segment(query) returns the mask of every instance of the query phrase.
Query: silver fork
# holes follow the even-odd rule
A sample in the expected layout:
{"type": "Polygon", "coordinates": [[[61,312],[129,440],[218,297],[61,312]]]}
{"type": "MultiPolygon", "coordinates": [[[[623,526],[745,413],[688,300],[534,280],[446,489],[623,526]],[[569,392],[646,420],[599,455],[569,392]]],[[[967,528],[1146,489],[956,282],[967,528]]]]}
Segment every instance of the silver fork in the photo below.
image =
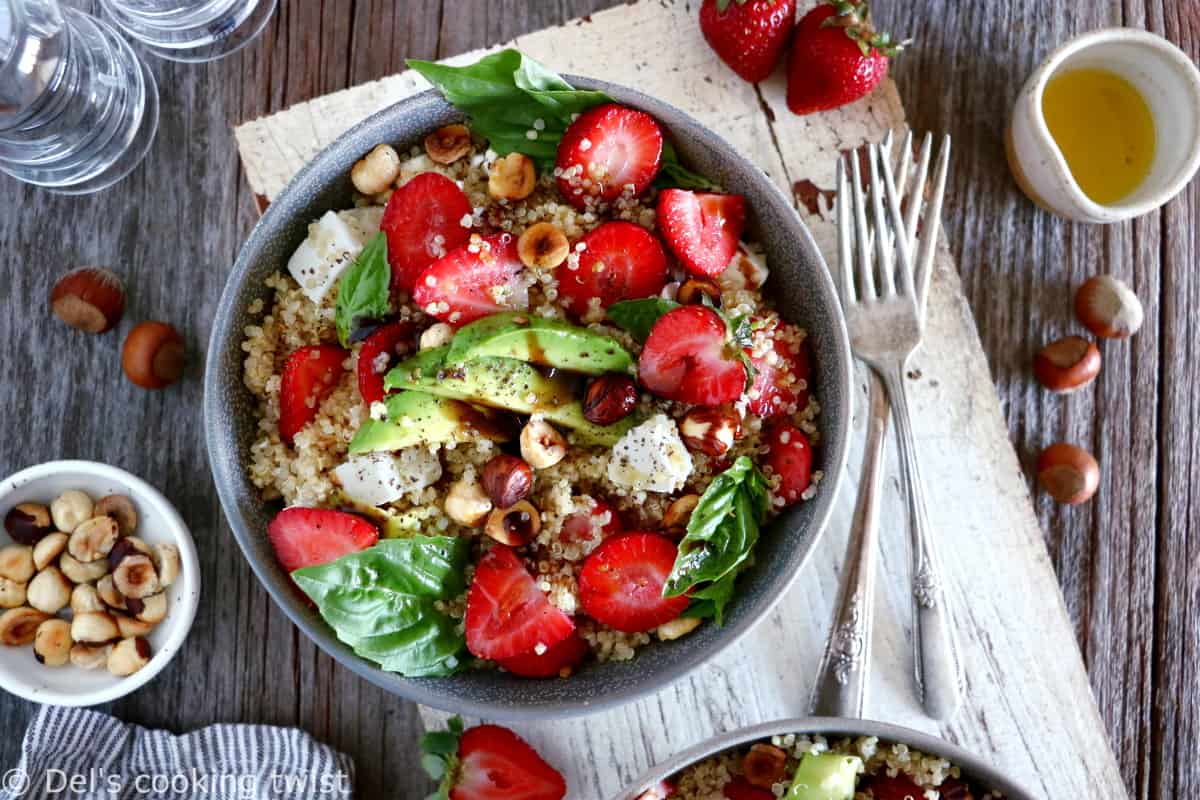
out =
{"type": "Polygon", "coordinates": [[[943,139],[933,177],[931,197],[926,205],[924,196],[932,150],[932,136],[926,135],[916,164],[905,214],[901,212],[900,194],[909,184],[911,133],[903,141],[898,180],[876,143],[866,147],[869,183],[865,198],[859,152],[850,153],[850,170],[839,160],[837,203],[840,272],[838,280],[853,353],[881,378],[893,410],[912,537],[915,678],[925,712],[935,720],[951,717],[961,703],[963,677],[953,623],[928,516],[908,404],[905,375],[910,357],[921,343],[950,151],[949,137],[943,139]]]}

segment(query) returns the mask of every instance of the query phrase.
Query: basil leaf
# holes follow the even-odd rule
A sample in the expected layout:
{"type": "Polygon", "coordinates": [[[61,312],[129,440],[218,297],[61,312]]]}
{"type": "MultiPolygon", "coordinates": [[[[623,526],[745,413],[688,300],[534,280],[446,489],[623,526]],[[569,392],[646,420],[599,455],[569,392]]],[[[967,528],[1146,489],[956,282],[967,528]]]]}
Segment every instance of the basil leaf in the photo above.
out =
{"type": "MultiPolygon", "coordinates": [[[[663,597],[679,596],[691,591],[694,599],[711,602],[711,614],[720,621],[725,604],[731,599],[735,574],[747,564],[767,513],[768,499],[766,479],[747,456],[741,456],[727,469],[715,478],[701,497],[690,519],[673,568],[664,585],[663,597]],[[699,584],[710,584],[697,590],[699,584]]],[[[700,612],[708,610],[702,604],[700,612]]]]}
{"type": "Polygon", "coordinates": [[[448,800],[453,783],[457,778],[459,741],[464,729],[462,718],[456,716],[447,721],[447,730],[426,732],[420,741],[422,767],[431,778],[439,783],[437,791],[427,797],[426,800],[448,800]]]}
{"type": "Polygon", "coordinates": [[[692,602],[681,616],[701,619],[712,618],[718,626],[723,625],[723,612],[725,606],[732,598],[737,576],[742,570],[738,569],[729,573],[719,580],[703,588],[693,592],[690,596],[692,602]]]}
{"type": "Polygon", "coordinates": [[[340,279],[335,308],[335,322],[339,340],[343,347],[348,346],[354,333],[362,323],[383,318],[390,313],[390,290],[391,272],[387,260],[386,237],[381,231],[371,239],[340,279]]]}
{"type": "Polygon", "coordinates": [[[610,306],[606,312],[608,319],[631,334],[638,342],[644,342],[653,326],[661,316],[681,305],[677,302],[660,297],[650,297],[641,299],[620,301],[610,306]]]}
{"type": "Polygon", "coordinates": [[[665,140],[663,146],[662,161],[659,173],[654,182],[655,188],[675,188],[708,191],[720,191],[721,187],[707,178],[686,168],[680,163],[678,155],[670,141],[665,140]]]}
{"type": "Polygon", "coordinates": [[[449,675],[461,668],[464,658],[465,642],[455,620],[437,609],[437,602],[452,599],[466,590],[464,573],[469,553],[469,542],[461,537],[419,536],[381,541],[373,547],[343,557],[328,564],[298,569],[292,575],[297,584],[316,604],[321,615],[339,637],[359,655],[379,664],[384,670],[412,677],[449,675]]]}

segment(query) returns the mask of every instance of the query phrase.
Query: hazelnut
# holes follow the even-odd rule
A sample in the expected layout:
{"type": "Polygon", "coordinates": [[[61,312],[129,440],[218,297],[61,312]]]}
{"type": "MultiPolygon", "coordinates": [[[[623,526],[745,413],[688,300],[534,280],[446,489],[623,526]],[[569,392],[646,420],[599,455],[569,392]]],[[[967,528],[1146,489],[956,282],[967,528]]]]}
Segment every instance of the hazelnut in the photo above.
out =
{"type": "Polygon", "coordinates": [[[534,506],[527,501],[521,501],[510,507],[494,509],[490,514],[486,523],[485,532],[492,539],[503,544],[514,547],[525,545],[534,539],[541,530],[540,514],[534,506]]]}
{"type": "Polygon", "coordinates": [[[70,607],[73,613],[101,612],[107,610],[105,604],[101,598],[95,586],[88,584],[77,584],[70,594],[70,607]]]}
{"type": "Polygon", "coordinates": [[[123,639],[112,648],[108,655],[107,666],[109,672],[118,677],[126,677],[133,674],[148,664],[151,656],[151,650],[148,641],[141,637],[123,639]]]}
{"type": "Polygon", "coordinates": [[[26,545],[8,545],[0,550],[0,576],[19,583],[27,583],[33,576],[35,571],[33,559],[32,548],[26,545]]]}
{"type": "Polygon", "coordinates": [[[139,554],[126,556],[112,573],[113,581],[118,592],[127,599],[140,599],[159,592],[161,588],[153,562],[149,557],[139,554]]]}
{"type": "Polygon", "coordinates": [[[25,646],[33,643],[38,628],[42,623],[51,618],[51,616],[35,609],[27,607],[20,607],[5,611],[0,617],[0,644],[8,646],[25,646]]]}
{"type": "Polygon", "coordinates": [[[38,610],[51,615],[55,614],[69,605],[72,595],[72,585],[63,574],[59,568],[51,566],[36,575],[29,583],[27,589],[28,605],[38,610]]]}
{"type": "Polygon", "coordinates": [[[67,665],[73,643],[71,635],[71,623],[61,619],[51,619],[42,623],[35,632],[34,651],[36,660],[43,665],[54,667],[67,665]]]}
{"type": "Polygon", "coordinates": [[[451,124],[439,128],[427,136],[424,141],[426,152],[430,159],[439,164],[449,165],[468,154],[472,148],[472,142],[469,130],[464,124],[451,124]]]}
{"type": "Polygon", "coordinates": [[[741,764],[742,774],[746,781],[752,785],[769,791],[773,785],[783,780],[787,773],[787,753],[783,750],[772,745],[761,743],[755,743],[743,757],[741,764]]]}
{"type": "Polygon", "coordinates": [[[455,332],[453,328],[448,324],[443,322],[438,322],[421,333],[419,340],[419,349],[424,350],[432,349],[446,345],[453,339],[455,332]]]}
{"type": "Polygon", "coordinates": [[[727,453],[742,433],[740,416],[734,409],[728,406],[707,408],[694,408],[688,411],[679,424],[680,436],[689,450],[704,453],[711,456],[718,457],[727,453]]]}
{"type": "Polygon", "coordinates": [[[1049,390],[1059,393],[1069,393],[1080,389],[1093,382],[1101,368],[1101,356],[1096,344],[1077,336],[1066,336],[1043,347],[1036,355],[1034,361],[1034,373],[1039,382],[1049,390]]]}
{"type": "Polygon", "coordinates": [[[107,332],[117,325],[123,314],[125,302],[124,292],[120,278],[109,270],[96,267],[82,267],[71,271],[58,280],[52,290],[50,300],[53,313],[66,324],[81,331],[97,334],[107,332]]]}
{"type": "Polygon", "coordinates": [[[686,529],[692,514],[699,502],[700,496],[694,493],[684,495],[674,500],[667,508],[664,513],[662,522],[667,531],[681,535],[686,529]]]}
{"type": "Polygon", "coordinates": [[[154,546],[152,556],[157,573],[160,586],[168,587],[176,581],[181,571],[181,559],[178,546],[168,543],[161,543],[154,546]]]}
{"type": "Polygon", "coordinates": [[[521,454],[525,461],[535,469],[546,469],[559,463],[566,456],[567,446],[565,438],[550,424],[535,416],[523,428],[519,438],[521,454]]]}
{"type": "Polygon", "coordinates": [[[0,608],[8,609],[15,608],[26,605],[27,593],[27,584],[19,582],[13,581],[7,578],[0,578],[0,608]]]}
{"type": "Polygon", "coordinates": [[[117,522],[120,535],[129,536],[136,530],[138,519],[137,511],[131,499],[125,495],[113,494],[105,497],[98,501],[93,510],[93,515],[110,517],[117,522]]]}
{"type": "Polygon", "coordinates": [[[168,611],[167,597],[164,591],[139,600],[143,607],[135,613],[135,617],[140,621],[155,625],[161,622],[166,618],[168,611]]]}
{"type": "Polygon", "coordinates": [[[60,532],[54,532],[44,538],[34,546],[33,551],[34,566],[38,570],[44,569],[52,563],[66,550],[69,539],[67,534],[60,532]]]}
{"type": "Polygon", "coordinates": [[[152,556],[152,550],[138,537],[126,536],[118,539],[107,555],[107,559],[110,571],[115,570],[126,556],[138,554],[152,556]]]}
{"type": "Polygon", "coordinates": [[[392,147],[386,144],[378,144],[353,166],[349,175],[356,190],[365,195],[372,196],[382,193],[389,189],[400,174],[400,157],[392,147]]]}
{"type": "Polygon", "coordinates": [[[73,639],[78,642],[93,643],[102,643],[110,641],[119,637],[119,630],[113,616],[106,612],[85,612],[80,614],[75,614],[71,623],[71,634],[73,639]]]}
{"type": "Polygon", "coordinates": [[[121,614],[113,615],[122,638],[139,637],[143,637],[149,635],[156,625],[136,618],[121,614]]]}
{"type": "Polygon", "coordinates": [[[1142,304],[1134,292],[1122,281],[1109,275],[1100,275],[1091,278],[1079,287],[1075,297],[1075,313],[1080,322],[1096,336],[1104,338],[1124,338],[1136,333],[1143,323],[1144,315],[1142,304]]]}
{"type": "Polygon", "coordinates": [[[533,192],[537,180],[533,162],[529,157],[520,153],[514,152],[496,160],[489,170],[488,191],[491,196],[498,199],[519,200],[526,198],[533,192]]]}
{"type": "Polygon", "coordinates": [[[52,521],[49,509],[45,505],[30,503],[23,503],[17,505],[6,514],[4,522],[5,530],[14,541],[20,544],[33,545],[53,531],[52,521]]]}
{"type": "Polygon", "coordinates": [[[632,378],[623,374],[611,373],[593,378],[588,385],[582,405],[582,412],[585,419],[597,425],[605,426],[615,424],[629,415],[637,405],[639,397],[638,389],[632,378]]]}
{"type": "Polygon", "coordinates": [[[704,302],[704,298],[708,298],[714,305],[719,305],[721,300],[721,290],[716,282],[708,278],[692,277],[683,282],[678,289],[676,296],[676,301],[683,305],[700,304],[704,302]]]}
{"type": "Polygon", "coordinates": [[[1094,457],[1082,448],[1067,443],[1056,443],[1045,449],[1038,458],[1036,469],[1039,483],[1057,502],[1073,505],[1085,502],[1095,494],[1099,483],[1099,466],[1094,457]]]}
{"type": "Polygon", "coordinates": [[[83,492],[78,490],[67,490],[61,494],[51,503],[50,510],[54,525],[60,532],[71,534],[79,524],[93,517],[94,504],[91,498],[83,492]]]}
{"type": "Polygon", "coordinates": [[[532,490],[533,482],[533,473],[529,464],[516,456],[501,454],[490,459],[483,468],[481,479],[482,486],[495,506],[501,508],[507,508],[527,498],[532,490]]]}
{"type": "Polygon", "coordinates": [[[96,669],[107,664],[108,655],[112,648],[111,644],[98,644],[76,643],[71,647],[69,655],[70,664],[86,670],[96,669]]]}
{"type": "Polygon", "coordinates": [[[96,588],[98,595],[107,607],[117,610],[127,610],[127,601],[117,589],[112,575],[106,574],[97,581],[96,588]]]}
{"type": "Polygon", "coordinates": [[[679,617],[657,627],[655,633],[660,640],[667,641],[677,639],[689,633],[697,628],[702,622],[701,618],[683,617],[679,617]]]}
{"type": "Polygon", "coordinates": [[[130,331],[125,341],[122,356],[122,365],[127,378],[134,384],[147,389],[161,389],[175,382],[182,376],[186,361],[186,355],[184,341],[176,329],[168,324],[156,321],[141,322],[130,331]]]}
{"type": "Polygon", "coordinates": [[[117,541],[119,532],[117,522],[109,516],[96,516],[78,525],[68,540],[68,551],[71,556],[81,562],[88,563],[105,558],[113,548],[117,541]]]}
{"type": "Polygon", "coordinates": [[[469,527],[477,527],[482,524],[493,507],[491,500],[480,484],[472,480],[461,479],[450,485],[444,505],[444,510],[449,517],[460,524],[469,527]]]}
{"type": "Polygon", "coordinates": [[[59,559],[59,567],[65,576],[73,583],[90,583],[99,580],[108,573],[108,564],[106,559],[100,559],[90,562],[82,562],[76,559],[68,552],[63,552],[59,559]]]}
{"type": "Polygon", "coordinates": [[[532,269],[552,269],[563,263],[569,254],[570,244],[565,234],[554,223],[540,222],[528,227],[517,240],[518,256],[525,266],[532,269]]]}

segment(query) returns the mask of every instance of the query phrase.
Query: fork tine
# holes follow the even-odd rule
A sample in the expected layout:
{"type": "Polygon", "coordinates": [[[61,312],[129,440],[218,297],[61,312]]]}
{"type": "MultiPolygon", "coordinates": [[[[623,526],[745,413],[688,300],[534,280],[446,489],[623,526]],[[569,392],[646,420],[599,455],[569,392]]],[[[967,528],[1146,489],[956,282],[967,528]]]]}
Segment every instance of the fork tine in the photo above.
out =
{"type": "Polygon", "coordinates": [[[901,148],[895,173],[898,198],[901,204],[907,194],[909,171],[912,165],[912,130],[908,128],[901,142],[901,148]]]}
{"type": "Polygon", "coordinates": [[[859,153],[862,149],[856,149],[850,153],[851,173],[851,194],[855,223],[855,236],[859,270],[859,282],[858,301],[877,299],[871,253],[868,245],[870,238],[864,203],[859,153]]]}
{"type": "MultiPolygon", "coordinates": [[[[884,212],[884,190],[881,184],[880,173],[880,163],[886,161],[877,145],[873,144],[868,147],[870,183],[870,193],[873,215],[873,223],[875,231],[875,249],[880,281],[880,297],[887,298],[895,294],[894,269],[894,252],[889,224],[884,212]]],[[[902,227],[895,226],[893,230],[902,231],[902,227]]]]}
{"type": "Polygon", "coordinates": [[[916,260],[916,274],[915,281],[919,315],[924,318],[940,228],[940,217],[948,171],[951,143],[950,136],[945,135],[940,145],[937,165],[934,172],[932,195],[924,217],[924,227],[916,260]]]}
{"type": "Polygon", "coordinates": [[[855,302],[855,292],[853,270],[852,235],[854,224],[850,209],[851,200],[849,192],[844,158],[839,157],[837,165],[837,182],[836,205],[838,236],[838,268],[835,278],[840,290],[843,308],[847,308],[855,302]]]}
{"type": "MultiPolygon", "coordinates": [[[[877,225],[882,226],[890,225],[897,234],[895,238],[895,246],[889,256],[893,255],[899,266],[899,283],[901,292],[916,300],[910,239],[905,234],[904,220],[901,214],[894,179],[890,165],[884,160],[880,166],[889,214],[888,218],[884,218],[881,201],[877,198],[877,225]]],[[[920,196],[912,195],[909,202],[920,205],[920,196]]]]}
{"type": "Polygon", "coordinates": [[[924,195],[929,166],[932,141],[932,135],[927,133],[923,139],[920,155],[917,164],[917,170],[909,200],[905,225],[906,234],[909,244],[911,254],[916,248],[916,237],[921,208],[924,203],[924,195]]]}

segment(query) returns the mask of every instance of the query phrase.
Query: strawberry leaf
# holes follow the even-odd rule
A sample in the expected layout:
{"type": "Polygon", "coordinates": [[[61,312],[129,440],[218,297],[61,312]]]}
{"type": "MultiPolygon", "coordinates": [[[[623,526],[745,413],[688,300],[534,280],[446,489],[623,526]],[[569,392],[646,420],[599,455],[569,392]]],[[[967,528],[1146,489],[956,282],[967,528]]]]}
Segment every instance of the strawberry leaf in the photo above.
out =
{"type": "Polygon", "coordinates": [[[447,730],[427,732],[420,741],[422,767],[433,780],[440,783],[437,790],[425,800],[448,800],[450,792],[457,778],[459,741],[464,729],[462,718],[455,716],[447,722],[447,730]]]}

